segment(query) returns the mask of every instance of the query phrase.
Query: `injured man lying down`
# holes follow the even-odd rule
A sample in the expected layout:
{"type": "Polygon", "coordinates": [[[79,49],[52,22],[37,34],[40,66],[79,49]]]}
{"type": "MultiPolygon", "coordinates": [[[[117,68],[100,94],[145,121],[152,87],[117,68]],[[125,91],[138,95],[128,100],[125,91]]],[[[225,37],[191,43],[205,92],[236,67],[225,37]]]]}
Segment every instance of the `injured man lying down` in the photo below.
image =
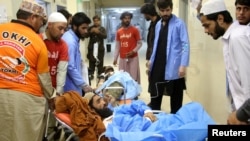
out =
{"type": "Polygon", "coordinates": [[[164,112],[160,112],[156,114],[141,100],[134,100],[129,103],[117,106],[111,111],[107,106],[107,104],[102,96],[91,92],[90,93],[86,93],[84,97],[80,97],[76,92],[66,92],[64,95],[60,96],[56,99],[56,112],[67,112],[70,114],[70,118],[72,122],[72,126],[77,135],[79,135],[81,141],[84,140],[96,140],[102,135],[101,132],[105,135],[102,139],[102,141],[107,139],[117,141],[127,141],[129,136],[134,141],[147,141],[151,140],[158,141],[189,141],[192,137],[192,141],[203,141],[207,136],[207,128],[209,124],[216,124],[199,103],[193,102],[186,104],[175,114],[169,114],[164,112]],[[65,105],[69,105],[69,107],[63,110],[59,107],[65,107],[65,105]],[[76,101],[76,106],[72,106],[72,100],[76,101]],[[73,107],[79,109],[72,114],[73,107]],[[92,138],[87,134],[91,132],[92,138]],[[69,103],[67,99],[71,99],[69,103]]]}

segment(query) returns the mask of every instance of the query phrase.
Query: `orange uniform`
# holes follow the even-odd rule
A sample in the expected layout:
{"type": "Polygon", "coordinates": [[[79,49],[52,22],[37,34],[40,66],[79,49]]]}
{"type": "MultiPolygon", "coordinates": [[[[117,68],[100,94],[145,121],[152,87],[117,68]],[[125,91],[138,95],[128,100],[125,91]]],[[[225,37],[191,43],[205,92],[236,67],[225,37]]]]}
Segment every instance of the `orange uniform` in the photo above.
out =
{"type": "Polygon", "coordinates": [[[39,36],[29,27],[22,24],[12,22],[0,27],[0,32],[1,30],[0,37],[0,82],[1,80],[0,87],[2,89],[8,89],[25,92],[37,96],[43,96],[43,92],[37,74],[49,72],[48,61],[48,54],[47,49],[42,39],[37,37],[39,36]],[[15,29],[12,28],[15,27],[15,29]]]}

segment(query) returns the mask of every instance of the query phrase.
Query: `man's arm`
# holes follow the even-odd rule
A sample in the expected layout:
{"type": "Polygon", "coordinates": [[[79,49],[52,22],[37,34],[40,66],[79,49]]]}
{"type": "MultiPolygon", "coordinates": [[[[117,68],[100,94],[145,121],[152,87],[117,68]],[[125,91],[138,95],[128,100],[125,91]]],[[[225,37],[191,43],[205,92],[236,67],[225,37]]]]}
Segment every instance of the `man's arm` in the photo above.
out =
{"type": "Polygon", "coordinates": [[[244,104],[237,110],[236,114],[237,118],[241,121],[248,121],[249,118],[250,120],[250,99],[249,99],[247,100],[246,100],[244,104]]]}
{"type": "Polygon", "coordinates": [[[40,54],[38,58],[37,70],[38,76],[39,81],[43,92],[45,97],[48,99],[53,99],[56,95],[56,90],[53,88],[50,74],[48,64],[48,52],[46,47],[44,43],[43,42],[44,46],[41,50],[40,53],[40,54]]]}
{"type": "Polygon", "coordinates": [[[120,50],[120,42],[118,41],[116,41],[115,46],[114,56],[113,65],[117,65],[117,61],[119,56],[120,50]]]}
{"type": "Polygon", "coordinates": [[[241,125],[248,124],[248,120],[250,119],[250,99],[249,99],[244,102],[244,103],[238,110],[233,112],[228,116],[227,123],[231,125],[233,124],[238,125],[236,124],[241,125]]]}
{"type": "Polygon", "coordinates": [[[134,112],[146,118],[148,118],[153,122],[157,120],[156,116],[154,115],[150,107],[149,107],[145,104],[146,103],[140,100],[134,100],[136,101],[132,101],[131,106],[131,110],[134,110],[134,112]]]}
{"type": "Polygon", "coordinates": [[[56,89],[59,94],[62,94],[64,92],[64,88],[63,88],[65,84],[67,71],[68,63],[68,61],[59,61],[58,65],[57,66],[57,71],[56,84],[57,82],[56,86],[56,89]]]}

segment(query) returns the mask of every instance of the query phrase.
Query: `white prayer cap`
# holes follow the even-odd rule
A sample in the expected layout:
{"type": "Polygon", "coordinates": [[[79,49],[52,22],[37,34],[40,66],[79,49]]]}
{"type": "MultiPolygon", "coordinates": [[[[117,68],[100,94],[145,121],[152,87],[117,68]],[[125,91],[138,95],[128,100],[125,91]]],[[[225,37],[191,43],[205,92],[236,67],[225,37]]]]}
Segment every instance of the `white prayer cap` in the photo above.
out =
{"type": "Polygon", "coordinates": [[[48,22],[62,22],[67,23],[67,18],[66,20],[65,16],[58,12],[55,12],[51,13],[48,19],[48,22]]]}
{"type": "Polygon", "coordinates": [[[226,4],[225,6],[224,0],[209,0],[203,4],[200,12],[201,13],[206,16],[206,15],[213,14],[219,12],[225,11],[227,10],[226,8],[226,4]]]}

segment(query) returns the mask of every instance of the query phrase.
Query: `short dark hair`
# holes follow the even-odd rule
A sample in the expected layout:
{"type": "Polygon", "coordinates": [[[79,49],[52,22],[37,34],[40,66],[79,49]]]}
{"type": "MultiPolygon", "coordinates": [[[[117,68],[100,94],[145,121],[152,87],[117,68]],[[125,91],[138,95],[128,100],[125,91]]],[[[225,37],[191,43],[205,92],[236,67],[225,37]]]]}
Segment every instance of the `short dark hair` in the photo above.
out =
{"type": "Polygon", "coordinates": [[[168,7],[170,7],[172,9],[173,8],[173,4],[172,0],[158,0],[157,3],[157,7],[160,9],[164,9],[168,7]]]}
{"type": "Polygon", "coordinates": [[[19,9],[16,14],[17,19],[21,19],[26,20],[33,14],[28,12],[27,12],[23,10],[19,9]]]}
{"type": "Polygon", "coordinates": [[[72,18],[71,25],[73,26],[74,25],[78,27],[83,24],[90,24],[91,22],[90,18],[83,12],[79,12],[75,14],[74,14],[72,18]]]}
{"type": "MultiPolygon", "coordinates": [[[[221,15],[219,14],[223,15],[224,19],[224,22],[227,23],[232,23],[233,21],[233,19],[230,13],[226,10],[227,11],[223,11],[211,14],[207,15],[206,16],[208,20],[210,20],[217,21],[218,17],[218,15],[221,15]]],[[[203,14],[204,13],[199,14],[202,16],[203,14]]]]}
{"type": "Polygon", "coordinates": [[[94,19],[100,20],[101,19],[100,16],[96,15],[91,19],[96,20],[94,19]]]}
{"type": "Polygon", "coordinates": [[[67,20],[71,17],[72,17],[72,14],[70,13],[65,9],[61,9],[57,11],[64,15],[67,20]]]}
{"type": "Polygon", "coordinates": [[[133,18],[133,14],[127,11],[125,12],[123,12],[120,17],[120,20],[124,19],[126,16],[130,16],[131,20],[133,18]]]}
{"type": "Polygon", "coordinates": [[[140,12],[143,14],[147,14],[152,16],[156,16],[157,14],[155,7],[155,5],[151,3],[145,3],[145,5],[144,3],[140,9],[140,12]]]}
{"type": "Polygon", "coordinates": [[[235,3],[235,5],[240,4],[238,5],[243,5],[250,6],[250,0],[236,0],[235,3]]]}

